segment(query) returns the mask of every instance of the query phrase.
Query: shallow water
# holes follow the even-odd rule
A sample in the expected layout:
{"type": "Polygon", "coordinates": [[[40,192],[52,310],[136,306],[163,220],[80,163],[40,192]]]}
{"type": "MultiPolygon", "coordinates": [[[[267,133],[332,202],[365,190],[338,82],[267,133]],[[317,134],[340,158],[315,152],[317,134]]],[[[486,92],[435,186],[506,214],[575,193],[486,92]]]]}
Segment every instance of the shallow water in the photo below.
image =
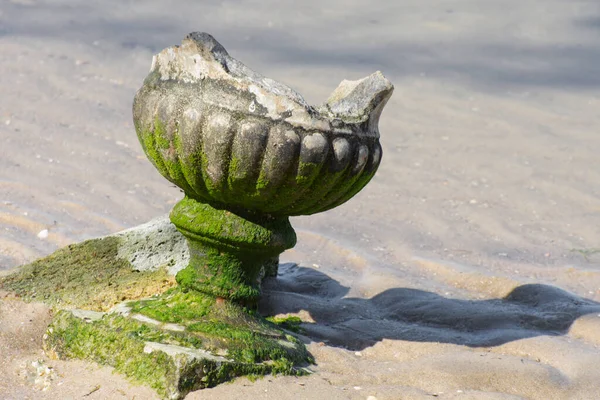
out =
{"type": "MultiPolygon", "coordinates": [[[[379,69],[397,86],[380,122],[384,158],[375,179],[351,201],[327,213],[291,219],[299,235],[298,247],[282,255],[283,262],[297,262],[301,267],[285,269],[281,285],[295,277],[294,290],[301,290],[304,275],[315,324],[309,337],[354,349],[387,343],[384,339],[449,343],[462,346],[506,346],[526,338],[564,334],[600,300],[600,114],[600,75],[596,72],[600,59],[600,9],[595,2],[536,1],[457,1],[303,2],[293,6],[275,2],[177,2],[178,6],[158,1],[12,1],[0,4],[0,271],[48,254],[63,245],[127,228],[168,212],[183,194],[158,174],[143,155],[131,122],[131,99],[147,73],[152,55],[195,29],[210,32],[226,47],[231,55],[259,72],[295,87],[310,103],[321,103],[342,79],[357,79],[379,69]],[[522,296],[500,300],[516,290],[522,296]],[[535,307],[521,299],[539,299],[535,307]],[[326,313],[347,307],[348,313],[326,313]],[[45,240],[36,236],[47,228],[45,240]]],[[[597,334],[582,335],[583,347],[599,343],[597,334]]],[[[288,312],[285,297],[273,311],[288,312]]]]}

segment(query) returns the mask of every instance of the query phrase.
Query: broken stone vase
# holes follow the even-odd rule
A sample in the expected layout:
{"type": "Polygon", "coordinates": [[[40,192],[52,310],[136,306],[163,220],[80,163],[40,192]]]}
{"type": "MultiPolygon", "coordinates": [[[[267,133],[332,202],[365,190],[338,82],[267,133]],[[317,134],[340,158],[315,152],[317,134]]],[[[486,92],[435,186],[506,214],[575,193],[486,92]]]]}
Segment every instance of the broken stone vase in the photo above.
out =
{"type": "Polygon", "coordinates": [[[171,221],[188,240],[191,257],[189,265],[176,276],[179,286],[247,306],[255,306],[260,294],[259,282],[262,271],[275,276],[279,253],[295,245],[296,237],[287,217],[322,212],[344,203],[361,190],[374,175],[381,160],[378,123],[383,108],[393,91],[393,85],[379,72],[357,81],[343,81],[323,106],[313,107],[288,86],[262,76],[231,57],[213,37],[205,33],[192,33],[178,46],[167,48],[154,57],[150,72],[134,99],[133,112],[136,131],[145,153],[161,174],[184,191],[185,197],[171,211],[171,221]]]}
{"type": "Polygon", "coordinates": [[[56,306],[56,312],[44,338],[44,348],[51,357],[84,359],[110,365],[133,380],[152,386],[163,399],[181,399],[191,391],[216,385],[240,375],[305,374],[313,361],[304,344],[290,333],[300,328],[298,318],[264,319],[256,312],[262,275],[276,276],[279,254],[295,245],[296,237],[288,216],[314,214],[341,205],[363,188],[374,175],[381,160],[378,119],[394,88],[379,71],[359,81],[343,81],[323,106],[311,107],[291,88],[262,76],[230,57],[223,47],[206,33],[191,33],[180,46],[169,47],[154,57],[151,70],[134,100],[133,111],[135,127],[145,153],[160,173],[186,193],[170,214],[171,224],[163,218],[118,234],[71,245],[19,269],[17,273],[0,280],[0,288],[56,306]],[[184,236],[190,252],[182,251],[184,236]],[[176,282],[170,274],[176,263],[176,282]]]}

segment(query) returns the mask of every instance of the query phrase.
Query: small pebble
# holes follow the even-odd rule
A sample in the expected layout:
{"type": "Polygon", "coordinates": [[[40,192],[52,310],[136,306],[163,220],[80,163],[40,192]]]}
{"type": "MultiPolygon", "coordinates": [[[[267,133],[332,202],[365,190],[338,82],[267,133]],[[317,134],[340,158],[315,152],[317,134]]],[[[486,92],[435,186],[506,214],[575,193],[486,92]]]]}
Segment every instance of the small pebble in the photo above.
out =
{"type": "Polygon", "coordinates": [[[37,235],[38,238],[41,239],[46,239],[48,237],[49,233],[48,229],[43,229],[45,230],[41,230],[37,235]]]}

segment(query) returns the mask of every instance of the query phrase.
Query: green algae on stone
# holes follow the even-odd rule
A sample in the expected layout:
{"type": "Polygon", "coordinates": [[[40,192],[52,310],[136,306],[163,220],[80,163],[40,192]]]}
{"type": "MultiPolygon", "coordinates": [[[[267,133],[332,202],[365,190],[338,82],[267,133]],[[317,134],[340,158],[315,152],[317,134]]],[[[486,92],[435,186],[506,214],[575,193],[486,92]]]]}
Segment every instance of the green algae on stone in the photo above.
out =
{"type": "Polygon", "coordinates": [[[153,388],[164,398],[181,398],[189,391],[212,386],[243,375],[259,376],[269,374],[303,375],[308,372],[304,367],[314,361],[301,342],[258,315],[235,304],[193,291],[186,292],[179,288],[174,288],[159,296],[147,299],[125,303],[125,307],[108,314],[97,313],[101,316],[88,321],[75,310],[65,310],[58,312],[48,330],[44,344],[46,351],[52,356],[64,359],[77,358],[110,365],[136,382],[147,384],[153,388]],[[125,315],[119,314],[123,309],[127,310],[125,315]]]}
{"type": "Polygon", "coordinates": [[[286,317],[266,317],[267,320],[284,329],[288,330],[292,332],[299,333],[303,332],[303,328],[300,326],[303,322],[300,317],[296,316],[288,316],[286,317]]]}
{"type": "Polygon", "coordinates": [[[261,270],[267,269],[269,274],[273,273],[273,259],[286,249],[293,247],[296,241],[295,233],[287,218],[274,218],[248,213],[242,216],[227,210],[221,210],[195,200],[186,196],[174,208],[171,213],[171,221],[188,240],[190,251],[190,264],[176,275],[180,286],[247,305],[256,304],[260,295],[259,278],[261,270]]]}
{"type": "Polygon", "coordinates": [[[230,56],[220,43],[206,33],[194,32],[187,36],[180,46],[168,48],[156,55],[149,74],[134,99],[133,115],[137,133],[146,154],[162,175],[183,189],[187,196],[224,208],[241,209],[283,217],[321,212],[340,199],[349,199],[345,192],[356,187],[355,183],[368,181],[357,177],[354,183],[336,181],[329,187],[314,186],[320,181],[317,175],[335,175],[339,167],[346,166],[358,175],[375,172],[381,157],[370,157],[364,166],[365,155],[380,152],[378,123],[383,108],[393,92],[393,86],[379,71],[358,81],[343,81],[326,103],[318,107],[312,107],[295,91],[283,84],[261,76],[230,56]],[[311,203],[307,209],[298,207],[307,202],[311,203]],[[316,168],[305,168],[307,163],[314,164],[316,168]]]}
{"type": "Polygon", "coordinates": [[[314,194],[311,197],[302,202],[296,203],[289,208],[288,212],[292,215],[309,215],[319,212],[324,206],[322,199],[326,194],[335,189],[336,185],[341,181],[349,168],[347,165],[346,167],[338,171],[333,171],[329,169],[325,172],[320,173],[311,183],[310,190],[309,192],[314,194]]]}
{"type": "Polygon", "coordinates": [[[181,399],[190,391],[213,386],[243,375],[251,375],[256,376],[272,373],[303,375],[305,370],[293,368],[293,363],[286,359],[277,359],[272,362],[258,363],[240,363],[200,350],[180,346],[182,333],[166,333],[141,322],[115,315],[108,314],[98,321],[87,322],[73,315],[70,311],[65,310],[58,313],[49,328],[45,342],[46,351],[62,358],[74,358],[92,361],[113,366],[117,372],[124,374],[135,382],[146,384],[155,389],[161,397],[171,399],[181,399]]]}
{"type": "Polygon", "coordinates": [[[272,362],[285,360],[291,366],[307,363],[313,361],[302,343],[292,336],[286,334],[275,325],[257,314],[234,303],[220,300],[212,296],[191,290],[186,292],[178,287],[156,297],[128,303],[132,314],[140,314],[162,323],[174,323],[183,328],[188,336],[193,336],[202,342],[202,348],[217,354],[226,354],[228,358],[240,363],[255,363],[272,362]]]}
{"type": "Polygon", "coordinates": [[[48,330],[44,345],[46,352],[62,359],[80,359],[97,362],[104,365],[109,364],[117,370],[138,382],[148,384],[161,395],[166,395],[166,383],[171,372],[175,367],[165,353],[156,352],[149,354],[144,353],[145,342],[144,331],[150,330],[141,323],[118,316],[106,317],[94,322],[88,322],[74,316],[70,311],[64,310],[56,314],[48,330]]]}
{"type": "Polygon", "coordinates": [[[188,182],[184,170],[185,167],[180,159],[181,149],[181,139],[177,132],[173,133],[171,139],[167,138],[167,130],[164,124],[157,115],[153,122],[153,128],[148,128],[140,127],[137,129],[142,147],[146,153],[150,155],[149,158],[160,172],[164,176],[173,183],[181,187],[187,192],[192,192],[194,191],[188,182]]]}
{"type": "MultiPolygon", "coordinates": [[[[117,236],[73,245],[26,267],[2,281],[2,286],[30,298],[44,301],[61,308],[81,308],[105,310],[126,299],[108,314],[84,312],[80,310],[59,311],[45,339],[47,351],[60,357],[86,359],[114,366],[117,371],[155,388],[163,397],[179,398],[191,390],[211,386],[240,375],[261,375],[269,372],[295,374],[303,364],[313,362],[303,343],[280,328],[300,328],[295,318],[267,320],[256,314],[262,270],[269,276],[276,276],[278,254],[294,246],[297,239],[287,217],[317,213],[350,198],[372,177],[380,162],[378,119],[394,88],[379,72],[355,82],[344,81],[322,108],[311,107],[293,89],[257,74],[229,56],[223,47],[207,33],[191,33],[180,45],[155,55],[151,71],[133,102],[134,125],[144,151],[161,174],[184,191],[186,197],[175,206],[169,218],[187,241],[189,262],[176,267],[169,256],[161,258],[161,235],[150,229],[128,240],[117,236]],[[179,286],[165,292],[174,282],[162,267],[152,273],[155,264],[168,265],[179,286]],[[151,251],[138,251],[137,243],[147,244],[151,251]],[[157,293],[161,295],[130,302],[157,293]]],[[[181,255],[182,235],[165,240],[181,255]]]]}
{"type": "Polygon", "coordinates": [[[107,310],[125,299],[138,299],[161,293],[176,284],[174,278],[168,275],[166,268],[159,268],[153,271],[136,271],[127,260],[118,258],[118,251],[121,239],[115,236],[89,240],[63,248],[48,256],[21,267],[15,272],[0,279],[0,288],[13,293],[27,300],[43,302],[56,308],[78,308],[101,311],[107,310]]]}
{"type": "Polygon", "coordinates": [[[194,291],[183,291],[177,287],[164,293],[163,295],[131,302],[128,303],[128,307],[131,307],[131,312],[142,314],[159,321],[169,323],[179,323],[204,317],[209,314],[211,308],[215,303],[215,299],[194,291]]]}

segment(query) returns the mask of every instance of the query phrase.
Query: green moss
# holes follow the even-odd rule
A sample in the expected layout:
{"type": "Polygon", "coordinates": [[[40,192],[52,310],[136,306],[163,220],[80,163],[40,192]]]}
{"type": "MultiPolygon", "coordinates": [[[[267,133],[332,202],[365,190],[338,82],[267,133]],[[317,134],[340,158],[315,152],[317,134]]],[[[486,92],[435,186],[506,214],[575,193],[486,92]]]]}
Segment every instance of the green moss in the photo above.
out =
{"type": "Polygon", "coordinates": [[[304,375],[306,371],[303,366],[313,363],[313,359],[299,340],[278,329],[276,325],[262,318],[256,313],[233,303],[197,292],[176,288],[153,298],[129,302],[130,312],[128,317],[116,314],[106,314],[100,319],[90,322],[74,316],[70,311],[58,311],[48,330],[45,342],[45,348],[49,354],[61,358],[74,358],[88,360],[113,366],[116,370],[137,382],[149,385],[165,398],[182,397],[189,391],[212,386],[242,375],[260,376],[270,374],[304,375]],[[169,355],[161,351],[145,351],[149,342],[177,346],[188,349],[208,351],[205,356],[189,357],[189,352],[179,350],[179,355],[169,355]],[[136,314],[152,318],[154,322],[137,319],[136,314]],[[174,329],[169,324],[177,323],[180,328],[174,329]],[[210,354],[216,354],[225,357],[226,361],[210,354]]]}
{"type": "Polygon", "coordinates": [[[40,301],[58,308],[67,308],[71,307],[103,311],[126,299],[138,299],[160,293],[175,285],[174,279],[168,275],[165,267],[154,271],[141,272],[135,271],[128,261],[117,258],[119,239],[114,236],[86,241],[65,247],[48,256],[21,267],[14,273],[0,279],[0,287],[25,299],[40,301]]]}
{"type": "MultiPolygon", "coordinates": [[[[212,296],[191,290],[187,291],[177,288],[158,297],[129,303],[132,313],[141,314],[163,323],[176,323],[185,328],[187,337],[193,337],[202,343],[202,348],[221,354],[226,351],[227,357],[237,362],[248,363],[274,362],[278,360],[286,360],[294,364],[305,363],[311,360],[303,345],[294,337],[287,335],[271,322],[262,318],[256,313],[231,302],[220,300],[212,296]],[[281,345],[281,341],[288,342],[287,346],[281,345]]],[[[287,323],[294,324],[295,320],[291,317],[287,323]]]]}
{"type": "Polygon", "coordinates": [[[322,201],[332,190],[336,190],[337,183],[344,177],[349,169],[349,165],[345,169],[338,171],[321,171],[313,181],[309,189],[311,196],[304,201],[296,204],[289,208],[287,211],[289,215],[307,215],[322,211],[326,204],[322,201]]]}
{"type": "Polygon", "coordinates": [[[164,125],[156,115],[154,122],[154,127],[153,134],[155,138],[156,148],[159,150],[168,150],[171,146],[171,142],[167,139],[166,134],[166,130],[164,125]]]}
{"type": "Polygon", "coordinates": [[[50,256],[24,267],[14,274],[4,277],[1,287],[32,299],[41,300],[58,307],[104,310],[126,298],[149,297],[153,288],[160,288],[162,295],[130,302],[131,314],[140,314],[158,321],[158,325],[115,314],[108,314],[98,321],[88,322],[76,317],[69,311],[58,311],[49,329],[45,345],[49,353],[61,358],[77,358],[114,366],[116,370],[137,382],[149,385],[165,398],[173,398],[203,387],[209,387],[242,375],[260,376],[268,373],[303,374],[304,370],[297,367],[313,361],[302,344],[253,312],[233,303],[197,292],[175,288],[165,291],[173,282],[164,271],[157,273],[133,272],[128,262],[116,259],[120,239],[112,237],[85,242],[62,249],[50,256]],[[173,356],[159,351],[144,353],[147,342],[159,343],[209,351],[226,356],[230,363],[210,357],[204,359],[192,358],[182,355],[173,356]],[[183,331],[169,330],[168,323],[181,325],[183,331]]]}
{"type": "Polygon", "coordinates": [[[296,177],[296,181],[298,185],[305,188],[309,187],[316,178],[320,170],[321,170],[322,164],[312,163],[306,163],[300,162],[298,168],[298,172],[296,177]]]}
{"type": "Polygon", "coordinates": [[[136,131],[141,144],[147,156],[160,173],[167,179],[187,192],[194,193],[196,192],[190,184],[189,177],[195,176],[193,172],[187,173],[185,166],[180,158],[182,154],[182,145],[177,123],[174,131],[170,135],[165,124],[157,115],[153,122],[153,126],[148,127],[136,126],[136,131]]]}
{"type": "Polygon", "coordinates": [[[165,124],[156,116],[154,123],[154,131],[147,136],[153,136],[155,140],[155,147],[167,172],[167,175],[163,174],[166,178],[184,190],[188,192],[192,190],[186,178],[186,174],[184,174],[182,162],[179,158],[179,149],[181,149],[181,141],[177,125],[174,132],[168,133],[165,124]]]}
{"type": "Polygon", "coordinates": [[[95,323],[88,323],[78,318],[73,317],[69,311],[62,311],[56,315],[49,329],[45,345],[47,351],[53,352],[63,358],[74,358],[95,361],[101,364],[108,364],[114,367],[118,371],[140,383],[148,384],[161,395],[167,397],[169,375],[173,374],[175,367],[172,359],[162,352],[144,353],[145,343],[136,333],[144,329],[140,323],[116,316],[104,319],[95,323]]]}
{"type": "Polygon", "coordinates": [[[179,323],[183,321],[195,320],[206,316],[214,305],[214,298],[209,297],[193,291],[184,292],[177,287],[166,292],[161,296],[129,303],[133,313],[140,313],[157,320],[170,323],[179,323]]]}
{"type": "Polygon", "coordinates": [[[164,163],[162,156],[159,151],[154,133],[151,128],[141,127],[143,126],[137,126],[136,132],[143,148],[146,154],[152,163],[163,176],[170,180],[170,177],[167,169],[164,163]]]}
{"type": "Polygon", "coordinates": [[[247,363],[255,363],[270,360],[271,361],[289,357],[289,353],[287,349],[277,344],[276,340],[264,336],[254,332],[247,328],[237,326],[216,320],[210,320],[203,322],[197,322],[188,326],[188,331],[216,338],[221,338],[223,343],[228,349],[227,355],[237,361],[247,363]]]}
{"type": "Polygon", "coordinates": [[[171,211],[171,220],[186,237],[190,248],[190,264],[177,274],[177,281],[182,287],[221,297],[249,305],[257,302],[260,292],[258,285],[258,275],[263,267],[272,264],[274,258],[286,249],[293,247],[296,241],[295,233],[287,218],[276,219],[267,217],[247,214],[243,216],[224,210],[220,210],[185,196],[171,211]]]}
{"type": "Polygon", "coordinates": [[[186,195],[194,198],[200,201],[207,203],[211,202],[213,200],[209,194],[209,191],[203,169],[203,157],[201,151],[194,151],[190,152],[188,148],[188,154],[184,159],[182,170],[190,183],[192,190],[185,193],[186,195]]]}
{"type": "Polygon", "coordinates": [[[230,181],[232,177],[237,175],[241,166],[241,160],[233,156],[229,164],[229,170],[228,175],[230,181]]]}
{"type": "MultiPolygon", "coordinates": [[[[296,162],[286,166],[287,171],[279,171],[278,160],[274,159],[264,160],[258,176],[243,176],[239,174],[247,168],[238,158],[227,159],[229,144],[223,146],[223,170],[227,171],[217,182],[208,175],[209,163],[204,144],[199,142],[198,148],[190,150],[184,158],[181,140],[176,128],[170,140],[165,124],[156,117],[150,130],[138,129],[138,135],[147,154],[161,174],[180,187],[189,196],[221,208],[224,204],[239,210],[261,210],[264,214],[279,215],[305,215],[324,211],[342,204],[357,193],[372,178],[374,171],[364,172],[354,175],[350,173],[351,163],[341,171],[334,171],[332,167],[317,163],[308,163],[296,162]],[[273,182],[268,179],[266,171],[278,170],[277,176],[284,178],[283,182],[273,182]]],[[[234,116],[234,120],[241,116],[234,116]]]]}
{"type": "MultiPolygon", "coordinates": [[[[246,154],[246,160],[233,156],[230,162],[227,183],[227,198],[229,206],[237,206],[248,209],[260,204],[260,198],[257,194],[257,181],[259,174],[260,163],[255,160],[248,160],[249,156],[246,154]]],[[[261,186],[266,183],[263,172],[259,179],[261,186]]]]}
{"type": "MultiPolygon", "coordinates": [[[[115,370],[127,376],[135,382],[146,384],[155,389],[163,398],[181,398],[190,391],[206,387],[210,387],[238,376],[246,375],[257,376],[271,373],[275,374],[302,375],[305,371],[296,367],[300,363],[304,364],[311,360],[303,348],[298,348],[297,357],[290,357],[289,353],[272,352],[268,355],[283,357],[263,360],[258,363],[246,362],[233,360],[225,362],[210,356],[203,358],[191,358],[182,354],[171,356],[161,351],[145,352],[146,342],[153,342],[183,345],[189,348],[202,348],[202,341],[188,339],[195,338],[196,333],[180,332],[170,332],[152,327],[133,319],[110,314],[97,321],[87,322],[75,317],[68,311],[61,311],[56,316],[48,331],[44,346],[48,352],[60,358],[74,358],[88,360],[113,366],[115,370]]],[[[256,342],[246,342],[248,349],[247,361],[251,359],[254,353],[253,346],[265,346],[256,342]]],[[[263,339],[257,335],[256,340],[263,339]]],[[[226,357],[231,359],[231,353],[226,357]]]]}
{"type": "Polygon", "coordinates": [[[178,273],[176,279],[180,286],[227,299],[244,304],[250,305],[256,303],[260,296],[260,290],[257,279],[259,273],[262,266],[262,259],[255,259],[250,256],[246,257],[241,257],[237,254],[222,251],[197,243],[190,243],[192,254],[189,266],[178,273]]]}
{"type": "Polygon", "coordinates": [[[334,208],[344,203],[353,197],[364,187],[368,184],[375,174],[375,170],[371,172],[363,172],[357,180],[353,182],[352,186],[345,191],[345,194],[338,199],[320,211],[326,211],[330,209],[334,208]]]}
{"type": "Polygon", "coordinates": [[[270,182],[269,181],[266,177],[265,173],[261,170],[261,171],[258,177],[255,187],[256,191],[253,195],[256,196],[260,196],[260,192],[268,187],[270,182]]]}
{"type": "Polygon", "coordinates": [[[267,217],[255,215],[239,215],[226,210],[218,209],[185,196],[173,209],[170,216],[172,222],[179,228],[197,236],[199,240],[204,240],[208,243],[229,247],[233,250],[254,250],[258,252],[274,253],[276,254],[295,244],[295,236],[287,219],[274,219],[267,217]]]}
{"type": "Polygon", "coordinates": [[[283,328],[290,331],[297,333],[301,333],[303,330],[301,326],[303,321],[298,317],[296,316],[288,316],[286,317],[282,317],[278,318],[274,317],[267,317],[266,319],[274,324],[283,328]]]}
{"type": "Polygon", "coordinates": [[[287,181],[280,185],[278,190],[271,195],[267,202],[260,207],[263,212],[277,214],[283,211],[287,216],[288,210],[293,209],[296,203],[302,204],[308,200],[318,198],[321,194],[319,190],[314,190],[312,186],[317,179],[322,168],[323,164],[299,162],[295,173],[289,174],[287,181]],[[298,203],[298,199],[303,199],[303,202],[298,203]]]}
{"type": "Polygon", "coordinates": [[[338,184],[325,195],[322,200],[322,204],[319,212],[325,211],[343,203],[352,197],[366,185],[372,176],[374,174],[364,173],[362,170],[355,174],[350,171],[350,168],[344,177],[340,180],[340,184],[338,184]]]}
{"type": "Polygon", "coordinates": [[[198,151],[199,153],[198,161],[200,166],[200,173],[204,183],[209,198],[213,201],[217,200],[220,201],[222,200],[221,195],[221,190],[219,189],[223,186],[218,182],[214,182],[210,177],[207,172],[209,169],[209,162],[208,158],[206,154],[206,150],[203,142],[203,147],[198,151]]]}

